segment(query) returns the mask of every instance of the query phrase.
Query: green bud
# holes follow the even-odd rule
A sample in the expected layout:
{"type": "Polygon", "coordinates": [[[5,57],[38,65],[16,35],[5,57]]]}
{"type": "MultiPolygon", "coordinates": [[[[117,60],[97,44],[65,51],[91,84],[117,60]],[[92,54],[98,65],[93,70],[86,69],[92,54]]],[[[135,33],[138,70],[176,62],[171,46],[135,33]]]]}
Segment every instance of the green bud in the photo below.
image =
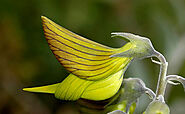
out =
{"type": "Polygon", "coordinates": [[[148,106],[145,112],[145,114],[170,114],[170,110],[168,106],[168,105],[161,101],[157,100],[156,101],[152,101],[148,106]]]}

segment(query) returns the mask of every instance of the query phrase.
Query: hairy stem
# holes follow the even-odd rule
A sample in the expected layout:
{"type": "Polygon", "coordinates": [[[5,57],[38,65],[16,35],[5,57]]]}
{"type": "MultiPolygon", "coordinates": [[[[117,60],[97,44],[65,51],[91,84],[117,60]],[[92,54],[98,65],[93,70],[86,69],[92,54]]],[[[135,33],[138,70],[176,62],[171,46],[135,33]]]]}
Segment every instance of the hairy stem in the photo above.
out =
{"type": "Polygon", "coordinates": [[[154,52],[154,56],[156,56],[159,60],[161,64],[160,65],[160,71],[158,81],[156,92],[156,96],[155,99],[159,99],[157,98],[161,95],[164,97],[166,86],[167,85],[166,76],[167,71],[168,63],[163,55],[157,51],[154,52]]]}

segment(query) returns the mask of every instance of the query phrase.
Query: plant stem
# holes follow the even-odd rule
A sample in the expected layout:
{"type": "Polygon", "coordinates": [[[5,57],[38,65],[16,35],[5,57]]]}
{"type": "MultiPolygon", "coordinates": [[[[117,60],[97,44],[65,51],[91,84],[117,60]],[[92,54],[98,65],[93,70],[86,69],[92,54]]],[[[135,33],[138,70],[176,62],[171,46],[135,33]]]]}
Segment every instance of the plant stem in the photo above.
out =
{"type": "Polygon", "coordinates": [[[156,92],[156,95],[155,100],[158,99],[159,95],[162,95],[164,97],[166,87],[167,83],[166,78],[167,71],[168,63],[163,55],[157,51],[154,52],[154,56],[156,56],[159,60],[161,64],[160,65],[160,71],[158,81],[156,92]]]}

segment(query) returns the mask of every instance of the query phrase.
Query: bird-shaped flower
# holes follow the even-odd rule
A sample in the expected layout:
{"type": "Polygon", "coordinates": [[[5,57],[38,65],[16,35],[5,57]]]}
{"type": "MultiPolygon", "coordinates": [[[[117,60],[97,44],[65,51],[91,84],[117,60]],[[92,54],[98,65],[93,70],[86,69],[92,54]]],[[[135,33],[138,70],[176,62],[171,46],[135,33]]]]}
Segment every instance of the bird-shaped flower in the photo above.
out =
{"type": "Polygon", "coordinates": [[[45,86],[29,88],[25,88],[22,90],[33,92],[51,93],[55,95],[56,98],[64,100],[76,100],[82,98],[92,100],[104,100],[109,98],[115,95],[118,91],[122,83],[123,75],[131,61],[136,58],[140,58],[149,57],[153,56],[154,49],[149,39],[136,35],[129,33],[112,33],[114,37],[119,37],[128,40],[128,41],[123,47],[119,48],[112,48],[95,42],[87,39],[72,32],[60,26],[42,15],[41,19],[42,18],[44,33],[50,48],[57,59],[70,73],[61,83],[45,86]]]}

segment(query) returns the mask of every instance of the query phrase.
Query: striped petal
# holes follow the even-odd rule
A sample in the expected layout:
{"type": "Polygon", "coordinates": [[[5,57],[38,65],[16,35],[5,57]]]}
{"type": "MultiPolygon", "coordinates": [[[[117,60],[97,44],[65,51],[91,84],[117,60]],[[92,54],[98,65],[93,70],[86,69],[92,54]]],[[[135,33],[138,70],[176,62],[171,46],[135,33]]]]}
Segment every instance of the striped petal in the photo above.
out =
{"type": "Polygon", "coordinates": [[[90,80],[98,80],[106,77],[121,70],[122,69],[127,66],[127,65],[131,60],[133,58],[123,57],[122,58],[116,57],[111,57],[111,55],[125,51],[132,47],[131,43],[127,43],[124,47],[120,48],[117,49],[108,47],[98,43],[92,41],[78,35],[58,25],[44,16],[42,16],[43,26],[45,36],[48,42],[50,48],[57,59],[67,70],[78,77],[90,80]]]}

